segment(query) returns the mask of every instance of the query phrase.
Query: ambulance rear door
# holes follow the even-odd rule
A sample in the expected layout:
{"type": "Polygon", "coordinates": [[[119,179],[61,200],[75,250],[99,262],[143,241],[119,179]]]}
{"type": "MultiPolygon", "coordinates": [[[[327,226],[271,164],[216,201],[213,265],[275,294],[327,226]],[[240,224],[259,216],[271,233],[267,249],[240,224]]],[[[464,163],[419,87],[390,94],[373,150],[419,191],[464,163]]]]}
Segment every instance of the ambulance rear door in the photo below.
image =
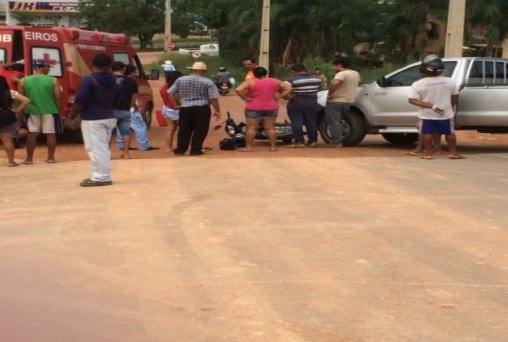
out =
{"type": "Polygon", "coordinates": [[[5,27],[0,27],[0,64],[9,63],[16,61],[22,60],[24,57],[23,45],[22,32],[20,29],[15,29],[6,25],[5,27]]]}

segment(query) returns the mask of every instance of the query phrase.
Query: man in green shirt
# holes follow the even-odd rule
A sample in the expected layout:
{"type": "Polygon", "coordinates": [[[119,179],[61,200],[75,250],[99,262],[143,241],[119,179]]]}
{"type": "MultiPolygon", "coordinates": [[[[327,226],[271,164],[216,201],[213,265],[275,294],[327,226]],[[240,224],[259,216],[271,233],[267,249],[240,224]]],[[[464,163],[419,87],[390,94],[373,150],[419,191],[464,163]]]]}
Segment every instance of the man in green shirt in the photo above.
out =
{"type": "Polygon", "coordinates": [[[50,66],[46,60],[34,60],[32,65],[33,69],[33,75],[27,76],[21,79],[19,85],[19,92],[28,97],[31,101],[30,105],[26,107],[25,113],[29,114],[27,123],[28,131],[29,131],[26,144],[27,152],[27,157],[21,164],[33,164],[33,156],[36,145],[37,137],[41,132],[46,135],[48,152],[47,162],[52,163],[56,162],[55,157],[56,143],[56,133],[63,133],[63,127],[59,112],[58,106],[61,90],[59,80],[53,76],[49,76],[50,66]]]}

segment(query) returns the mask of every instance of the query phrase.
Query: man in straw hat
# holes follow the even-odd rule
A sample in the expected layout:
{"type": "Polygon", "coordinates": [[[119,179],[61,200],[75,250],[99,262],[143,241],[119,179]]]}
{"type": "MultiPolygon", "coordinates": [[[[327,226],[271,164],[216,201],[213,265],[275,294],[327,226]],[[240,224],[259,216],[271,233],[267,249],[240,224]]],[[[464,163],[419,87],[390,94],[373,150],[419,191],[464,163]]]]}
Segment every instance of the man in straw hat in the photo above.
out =
{"type": "Polygon", "coordinates": [[[163,69],[165,77],[167,78],[170,72],[175,71],[176,69],[171,60],[166,60],[161,66],[162,70],[163,69]]]}
{"type": "Polygon", "coordinates": [[[211,116],[211,111],[210,104],[214,109],[214,116],[216,120],[220,120],[219,92],[214,82],[204,76],[208,67],[202,62],[196,62],[190,67],[186,67],[191,71],[190,75],[178,78],[172,86],[167,90],[172,103],[177,103],[180,110],[180,119],[177,140],[177,147],[174,151],[175,155],[184,155],[188,149],[190,144],[190,155],[202,155],[203,143],[208,133],[211,116]]]}

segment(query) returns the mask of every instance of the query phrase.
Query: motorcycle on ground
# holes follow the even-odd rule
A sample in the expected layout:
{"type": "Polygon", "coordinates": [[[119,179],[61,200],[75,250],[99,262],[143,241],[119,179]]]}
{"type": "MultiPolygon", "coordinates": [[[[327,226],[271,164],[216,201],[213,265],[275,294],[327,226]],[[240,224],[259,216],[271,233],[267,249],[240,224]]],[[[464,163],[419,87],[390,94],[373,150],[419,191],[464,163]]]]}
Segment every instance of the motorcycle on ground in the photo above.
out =
{"type": "MultiPolygon", "coordinates": [[[[222,124],[214,126],[214,130],[220,130],[224,125],[224,130],[229,137],[220,142],[229,148],[220,148],[223,149],[235,149],[230,146],[237,148],[245,147],[245,136],[247,129],[247,124],[243,121],[237,124],[230,114],[230,112],[227,112],[227,118],[222,124]]],[[[291,144],[293,137],[291,124],[286,120],[282,123],[276,123],[275,128],[277,140],[281,140],[285,144],[291,144]]],[[[261,122],[255,133],[255,140],[268,140],[268,136],[261,122]]]]}

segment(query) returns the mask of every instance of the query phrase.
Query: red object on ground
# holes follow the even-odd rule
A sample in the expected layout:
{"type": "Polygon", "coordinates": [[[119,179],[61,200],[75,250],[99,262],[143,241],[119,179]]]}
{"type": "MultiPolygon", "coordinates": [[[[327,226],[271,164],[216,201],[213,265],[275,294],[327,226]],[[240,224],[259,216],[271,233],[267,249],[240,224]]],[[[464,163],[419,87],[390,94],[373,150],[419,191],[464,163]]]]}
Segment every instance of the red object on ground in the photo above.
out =
{"type": "Polygon", "coordinates": [[[161,127],[167,126],[167,124],[166,119],[162,116],[162,112],[161,109],[156,109],[156,118],[159,125],[161,127]]]}

